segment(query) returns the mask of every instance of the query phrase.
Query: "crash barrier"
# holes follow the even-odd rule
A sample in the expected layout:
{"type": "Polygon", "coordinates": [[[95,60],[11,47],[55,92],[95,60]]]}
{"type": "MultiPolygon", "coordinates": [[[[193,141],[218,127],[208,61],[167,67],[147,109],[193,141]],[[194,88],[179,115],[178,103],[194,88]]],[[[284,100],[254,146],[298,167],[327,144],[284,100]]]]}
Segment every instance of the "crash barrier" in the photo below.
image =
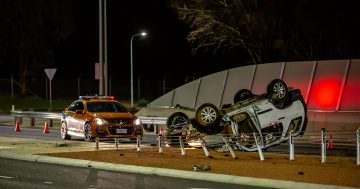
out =
{"type": "Polygon", "coordinates": [[[31,122],[31,126],[35,126],[35,119],[39,119],[48,120],[49,124],[49,128],[53,126],[53,120],[60,120],[62,115],[61,113],[49,112],[43,112],[27,111],[15,110],[15,107],[13,106],[11,111],[11,115],[14,117],[15,121],[15,124],[18,120],[19,124],[22,124],[23,120],[23,118],[30,118],[31,122]]]}
{"type": "Polygon", "coordinates": [[[157,134],[160,133],[160,129],[161,129],[160,125],[166,125],[167,119],[167,117],[150,117],[141,116],[137,117],[139,118],[145,129],[151,130],[152,129],[146,127],[152,127],[153,133],[157,134]]]}
{"type": "MultiPolygon", "coordinates": [[[[356,136],[354,136],[354,131],[341,131],[335,132],[329,131],[328,133],[324,127],[318,132],[307,133],[307,138],[301,138],[304,136],[295,136],[296,132],[291,131],[284,134],[289,135],[288,145],[289,143],[289,160],[294,162],[295,158],[295,141],[302,145],[307,144],[312,144],[310,145],[318,144],[320,145],[321,163],[326,163],[327,150],[331,150],[335,149],[335,146],[342,146],[343,149],[346,146],[353,146],[356,138],[356,164],[360,165],[359,159],[360,153],[360,132],[358,128],[356,131],[356,136]]],[[[233,148],[238,148],[234,142],[238,139],[249,144],[253,144],[255,150],[259,154],[259,158],[261,161],[265,160],[264,153],[264,142],[260,139],[268,137],[272,135],[271,137],[278,136],[285,133],[262,133],[262,137],[257,133],[242,133],[242,136],[228,135],[223,135],[211,136],[214,138],[221,138],[223,142],[223,146],[231,155],[233,159],[237,158],[233,148]],[[229,141],[233,141],[230,143],[229,141]]],[[[158,141],[159,153],[162,153],[163,143],[170,143],[174,146],[179,145],[181,151],[181,155],[185,154],[183,144],[187,137],[171,136],[165,136],[159,133],[158,141]]],[[[206,157],[210,156],[207,147],[206,141],[200,134],[198,140],[199,142],[198,147],[204,148],[203,149],[206,157]]]]}
{"type": "MultiPolygon", "coordinates": [[[[356,165],[360,165],[360,133],[359,128],[355,131],[338,131],[336,132],[328,131],[324,128],[317,132],[307,133],[307,135],[312,137],[312,141],[307,138],[304,139],[303,136],[296,136],[296,133],[292,131],[285,134],[289,134],[289,140],[282,142],[284,143],[288,143],[289,147],[288,153],[290,162],[295,160],[295,144],[299,146],[304,145],[319,146],[312,153],[319,153],[321,156],[321,163],[326,163],[327,160],[328,152],[336,148],[344,148],[344,146],[349,146],[350,151],[356,145],[356,165]]],[[[243,149],[239,149],[236,145],[236,140],[252,145],[252,151],[258,153],[260,162],[265,160],[264,149],[264,142],[261,138],[269,137],[271,134],[276,136],[277,133],[265,133],[260,134],[256,133],[242,133],[242,136],[228,135],[213,135],[212,138],[217,138],[218,143],[216,151],[221,152],[225,151],[230,153],[233,159],[237,159],[235,150],[245,151],[243,149]]],[[[205,141],[209,140],[202,135],[192,136],[192,139],[197,141],[197,143],[190,146],[188,142],[189,137],[181,136],[168,136],[163,132],[156,137],[157,141],[155,145],[157,146],[159,154],[164,153],[164,147],[169,146],[174,147],[179,149],[179,155],[186,155],[186,147],[192,147],[194,146],[202,149],[205,157],[211,157],[208,148],[215,147],[205,141]]],[[[120,149],[119,139],[115,138],[113,143],[106,142],[102,143],[97,138],[95,141],[95,147],[97,150],[102,149],[120,149]]],[[[143,138],[139,137],[136,138],[136,144],[131,143],[126,146],[126,144],[121,144],[123,148],[130,148],[134,147],[138,153],[144,147],[141,143],[143,138]]],[[[278,133],[279,134],[284,134],[284,133],[278,133]]]]}

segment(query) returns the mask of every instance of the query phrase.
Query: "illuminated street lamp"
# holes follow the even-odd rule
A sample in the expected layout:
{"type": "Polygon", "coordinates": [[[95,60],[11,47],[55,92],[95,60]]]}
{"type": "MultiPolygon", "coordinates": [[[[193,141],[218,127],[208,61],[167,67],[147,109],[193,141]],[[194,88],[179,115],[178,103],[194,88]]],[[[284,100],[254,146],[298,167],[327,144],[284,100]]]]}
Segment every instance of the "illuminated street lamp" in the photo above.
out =
{"type": "Polygon", "coordinates": [[[131,69],[130,67],[131,75],[131,107],[133,107],[134,100],[133,97],[133,50],[132,50],[133,48],[132,47],[133,39],[138,36],[140,36],[144,37],[148,34],[145,32],[140,33],[135,34],[131,37],[130,44],[130,55],[131,67],[130,65],[131,69]]]}

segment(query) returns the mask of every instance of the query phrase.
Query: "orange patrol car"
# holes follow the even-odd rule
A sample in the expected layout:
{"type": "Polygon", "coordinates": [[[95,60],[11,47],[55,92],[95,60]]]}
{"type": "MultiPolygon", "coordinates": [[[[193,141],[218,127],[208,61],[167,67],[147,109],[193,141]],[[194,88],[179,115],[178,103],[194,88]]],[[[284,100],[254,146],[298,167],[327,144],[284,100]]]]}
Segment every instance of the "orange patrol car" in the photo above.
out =
{"type": "Polygon", "coordinates": [[[63,140],[69,139],[73,136],[81,137],[85,139],[85,141],[90,141],[95,138],[124,138],[135,139],[138,137],[143,137],[143,128],[141,122],[137,116],[132,113],[112,96],[80,96],[79,99],[74,102],[62,112],[61,125],[61,136],[63,140]]]}

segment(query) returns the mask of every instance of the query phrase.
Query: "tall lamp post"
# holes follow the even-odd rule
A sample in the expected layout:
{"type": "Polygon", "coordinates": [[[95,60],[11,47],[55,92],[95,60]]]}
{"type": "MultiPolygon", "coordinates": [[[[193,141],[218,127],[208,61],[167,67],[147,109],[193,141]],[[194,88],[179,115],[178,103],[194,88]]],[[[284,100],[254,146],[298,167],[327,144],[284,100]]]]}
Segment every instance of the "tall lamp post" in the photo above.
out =
{"type": "Polygon", "coordinates": [[[130,64],[131,80],[131,106],[132,108],[134,103],[133,94],[133,52],[132,48],[133,49],[132,45],[133,43],[133,39],[138,36],[143,36],[143,37],[147,35],[146,31],[141,33],[134,34],[131,38],[130,43],[130,58],[131,66],[130,64]]]}

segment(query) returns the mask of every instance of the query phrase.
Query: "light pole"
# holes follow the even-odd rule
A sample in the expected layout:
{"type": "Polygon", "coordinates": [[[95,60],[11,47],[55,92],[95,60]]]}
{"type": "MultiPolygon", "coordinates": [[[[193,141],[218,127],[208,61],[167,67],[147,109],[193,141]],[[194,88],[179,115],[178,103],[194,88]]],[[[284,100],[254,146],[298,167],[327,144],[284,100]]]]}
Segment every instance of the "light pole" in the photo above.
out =
{"type": "Polygon", "coordinates": [[[134,103],[133,94],[133,52],[132,47],[133,39],[138,36],[143,36],[143,37],[147,35],[146,31],[141,33],[134,34],[131,38],[130,43],[130,60],[131,66],[130,64],[131,80],[131,106],[132,108],[134,103]]]}

